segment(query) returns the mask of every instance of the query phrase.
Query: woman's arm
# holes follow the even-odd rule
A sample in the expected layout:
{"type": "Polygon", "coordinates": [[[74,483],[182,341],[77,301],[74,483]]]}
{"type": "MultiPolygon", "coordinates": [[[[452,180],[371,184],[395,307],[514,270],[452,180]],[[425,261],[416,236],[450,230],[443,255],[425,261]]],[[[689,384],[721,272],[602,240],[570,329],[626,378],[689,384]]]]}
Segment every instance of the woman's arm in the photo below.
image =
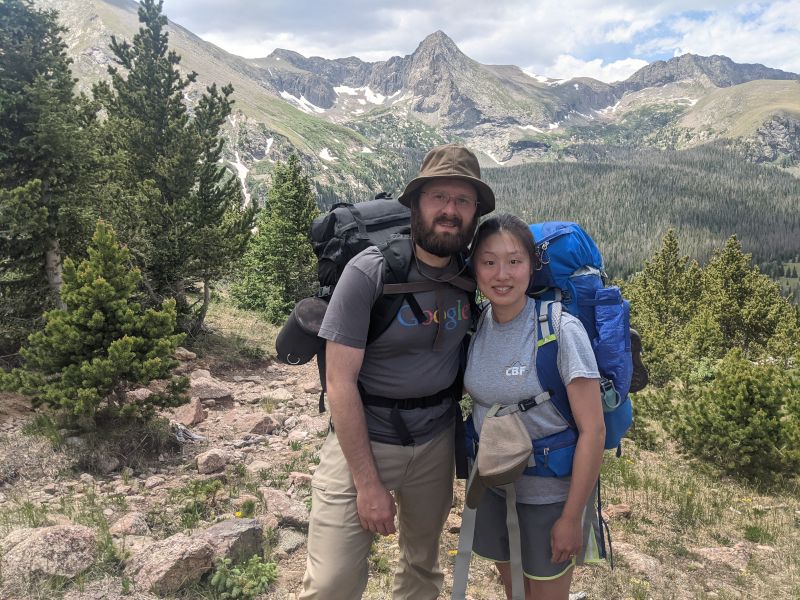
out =
{"type": "Polygon", "coordinates": [[[569,402],[578,431],[578,439],[574,457],[570,488],[562,514],[551,530],[552,562],[562,562],[579,553],[583,544],[582,525],[582,517],[585,506],[598,478],[604,449],[605,429],[598,379],[577,377],[566,386],[569,402]]]}

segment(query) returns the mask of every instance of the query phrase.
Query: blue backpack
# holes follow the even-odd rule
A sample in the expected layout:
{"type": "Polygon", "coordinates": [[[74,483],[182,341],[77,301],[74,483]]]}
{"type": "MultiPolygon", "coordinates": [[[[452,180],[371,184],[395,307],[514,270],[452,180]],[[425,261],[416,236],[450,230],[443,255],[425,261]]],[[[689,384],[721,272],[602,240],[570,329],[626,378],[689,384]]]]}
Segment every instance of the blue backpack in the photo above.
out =
{"type": "Polygon", "coordinates": [[[564,476],[570,473],[577,431],[564,386],[556,366],[558,346],[552,319],[553,302],[561,302],[562,309],[577,317],[585,328],[592,344],[601,377],[601,390],[606,430],[605,449],[619,448],[620,442],[632,423],[632,408],[629,396],[633,367],[629,319],[630,307],[617,286],[607,286],[602,257],[594,241],[579,225],[569,222],[545,222],[530,225],[542,263],[541,269],[535,272],[528,293],[536,299],[539,318],[537,328],[537,374],[544,389],[550,391],[551,401],[571,427],[555,435],[533,441],[536,466],[527,468],[526,474],[545,476],[564,476]]]}

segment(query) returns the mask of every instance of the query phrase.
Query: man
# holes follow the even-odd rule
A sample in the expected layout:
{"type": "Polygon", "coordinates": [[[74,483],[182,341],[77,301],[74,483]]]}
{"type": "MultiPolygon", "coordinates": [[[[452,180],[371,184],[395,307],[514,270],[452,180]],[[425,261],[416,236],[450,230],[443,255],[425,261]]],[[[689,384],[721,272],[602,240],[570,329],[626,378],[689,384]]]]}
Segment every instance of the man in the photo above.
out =
{"type": "Polygon", "coordinates": [[[408,184],[398,201],[411,209],[411,240],[403,241],[414,248],[407,282],[436,282],[436,290],[414,293],[401,307],[388,329],[366,346],[371,308],[383,294],[384,260],[382,252],[373,246],[355,257],[344,270],[331,299],[319,335],[326,339],[326,382],[333,427],[321,451],[321,461],[312,481],[312,506],[309,530],[307,566],[301,600],[352,600],[360,598],[367,584],[367,560],[374,534],[395,534],[395,515],[399,525],[400,559],[394,582],[393,600],[424,600],[438,597],[444,579],[438,564],[439,538],[452,502],[455,417],[460,394],[459,348],[470,324],[470,294],[450,284],[461,277],[463,266],[460,256],[471,241],[479,216],[494,210],[495,200],[491,188],[480,180],[480,168],[474,154],[460,145],[446,145],[432,149],[424,158],[419,175],[408,184]]]}

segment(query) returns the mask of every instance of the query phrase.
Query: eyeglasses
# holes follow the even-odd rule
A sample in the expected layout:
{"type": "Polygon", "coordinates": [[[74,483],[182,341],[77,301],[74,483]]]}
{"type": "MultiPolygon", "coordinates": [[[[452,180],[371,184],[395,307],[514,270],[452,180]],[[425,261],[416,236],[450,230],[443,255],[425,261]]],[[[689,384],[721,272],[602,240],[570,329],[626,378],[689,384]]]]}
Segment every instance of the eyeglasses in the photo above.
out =
{"type": "Polygon", "coordinates": [[[423,191],[420,195],[425,195],[429,198],[428,202],[436,209],[443,209],[451,200],[458,211],[466,211],[470,209],[474,209],[478,203],[476,199],[461,195],[453,195],[438,191],[431,192],[427,191],[423,191]]]}

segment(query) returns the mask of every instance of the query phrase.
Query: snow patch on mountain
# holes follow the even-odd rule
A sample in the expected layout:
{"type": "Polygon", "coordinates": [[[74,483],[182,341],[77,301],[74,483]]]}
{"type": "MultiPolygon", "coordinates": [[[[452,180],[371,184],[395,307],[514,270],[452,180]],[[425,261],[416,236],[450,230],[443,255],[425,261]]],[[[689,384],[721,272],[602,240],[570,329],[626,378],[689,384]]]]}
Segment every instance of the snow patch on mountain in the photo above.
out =
{"type": "Polygon", "coordinates": [[[359,104],[365,104],[368,102],[372,104],[383,104],[387,98],[381,94],[373,91],[367,86],[356,88],[348,86],[337,86],[333,88],[337,95],[360,96],[364,97],[358,99],[359,104]]]}
{"type": "Polygon", "coordinates": [[[309,101],[303,96],[297,97],[284,90],[280,92],[280,96],[285,100],[293,104],[302,111],[310,114],[319,113],[324,113],[326,110],[315,105],[309,101]]]}
{"type": "Polygon", "coordinates": [[[236,170],[237,175],[241,185],[245,201],[245,206],[249,206],[251,203],[251,196],[246,185],[246,177],[249,171],[249,170],[241,161],[238,151],[234,151],[236,161],[232,164],[236,170]]]}
{"type": "Polygon", "coordinates": [[[332,162],[337,160],[337,158],[332,155],[327,147],[325,147],[320,151],[319,156],[322,159],[329,162],[332,162]]]}

